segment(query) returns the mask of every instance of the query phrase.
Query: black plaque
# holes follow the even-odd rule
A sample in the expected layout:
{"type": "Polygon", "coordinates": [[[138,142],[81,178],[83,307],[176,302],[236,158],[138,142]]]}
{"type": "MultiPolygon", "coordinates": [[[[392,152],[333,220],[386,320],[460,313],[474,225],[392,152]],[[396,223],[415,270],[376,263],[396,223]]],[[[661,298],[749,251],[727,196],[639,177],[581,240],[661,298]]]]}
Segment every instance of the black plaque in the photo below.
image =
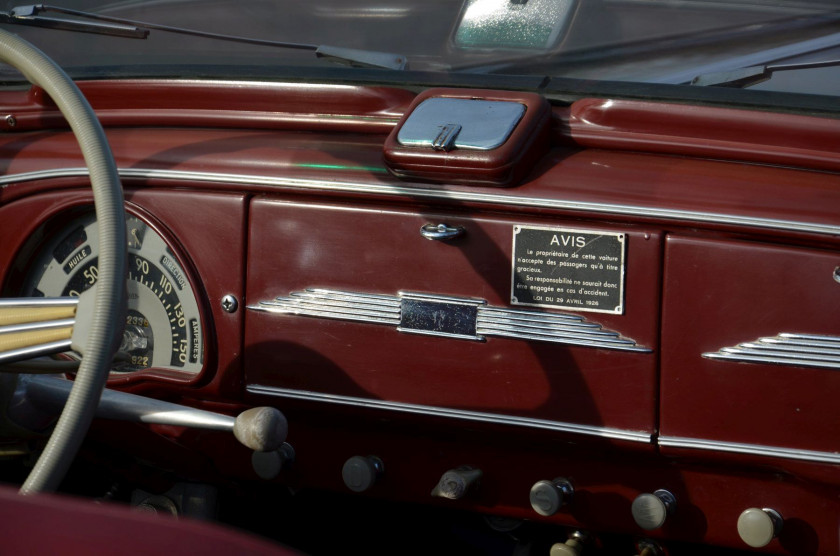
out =
{"type": "Polygon", "coordinates": [[[622,314],[624,310],[624,283],[626,235],[622,233],[578,230],[563,228],[535,227],[515,225],[513,229],[513,249],[511,304],[622,314]]]}
{"type": "Polygon", "coordinates": [[[406,294],[401,300],[401,320],[398,328],[400,331],[477,340],[483,339],[476,334],[477,313],[479,302],[469,303],[449,301],[427,297],[410,297],[406,294]]]}

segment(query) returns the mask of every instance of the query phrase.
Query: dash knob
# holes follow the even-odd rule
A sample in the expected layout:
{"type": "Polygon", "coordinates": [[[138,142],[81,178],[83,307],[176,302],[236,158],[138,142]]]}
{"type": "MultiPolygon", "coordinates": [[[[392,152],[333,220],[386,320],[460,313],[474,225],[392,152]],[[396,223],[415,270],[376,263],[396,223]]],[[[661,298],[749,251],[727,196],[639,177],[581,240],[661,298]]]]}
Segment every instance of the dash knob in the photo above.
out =
{"type": "Polygon", "coordinates": [[[737,523],[737,529],[740,537],[747,545],[757,548],[763,547],[770,543],[780,532],[783,524],[782,516],[775,510],[768,508],[761,509],[753,507],[745,510],[740,514],[737,523]]]}
{"type": "Polygon", "coordinates": [[[355,492],[364,492],[371,488],[384,472],[384,466],[382,460],[374,456],[353,456],[346,461],[342,469],[342,477],[345,484],[349,489],[355,492]]]}
{"type": "Polygon", "coordinates": [[[550,551],[550,556],[579,556],[583,553],[584,545],[589,539],[588,535],[580,531],[575,531],[565,543],[557,543],[551,546],[550,551]]]}
{"type": "Polygon", "coordinates": [[[271,480],[277,477],[283,469],[289,467],[293,462],[295,458],[295,452],[293,448],[290,444],[284,442],[277,450],[268,452],[254,451],[251,459],[253,469],[258,476],[265,480],[271,480]]]}
{"type": "Polygon", "coordinates": [[[550,516],[555,514],[565,505],[569,503],[573,495],[574,491],[573,487],[569,481],[563,478],[559,478],[552,481],[546,480],[541,480],[534,484],[530,491],[530,504],[534,511],[543,516],[550,516]]]}
{"type": "Polygon", "coordinates": [[[557,543],[552,546],[550,550],[550,556],[580,556],[583,550],[583,547],[581,543],[575,539],[570,539],[565,543],[557,543]]]}
{"type": "Polygon", "coordinates": [[[285,441],[288,431],[288,424],[284,415],[278,410],[272,407],[256,407],[243,412],[236,417],[233,427],[233,434],[243,445],[255,451],[264,452],[269,452],[279,449],[285,441]]]}
{"type": "Polygon", "coordinates": [[[642,539],[637,543],[636,547],[638,551],[638,556],[665,556],[665,552],[659,544],[652,540],[648,539],[642,539]]]}
{"type": "Polygon", "coordinates": [[[645,493],[638,496],[633,502],[631,506],[631,512],[636,523],[642,528],[646,530],[652,530],[662,527],[667,517],[675,512],[676,508],[676,499],[673,494],[666,490],[661,489],[650,493],[645,493]]]}
{"type": "Polygon", "coordinates": [[[476,487],[482,475],[482,470],[465,466],[454,469],[445,472],[431,493],[434,496],[455,500],[463,498],[471,490],[476,487]]]}

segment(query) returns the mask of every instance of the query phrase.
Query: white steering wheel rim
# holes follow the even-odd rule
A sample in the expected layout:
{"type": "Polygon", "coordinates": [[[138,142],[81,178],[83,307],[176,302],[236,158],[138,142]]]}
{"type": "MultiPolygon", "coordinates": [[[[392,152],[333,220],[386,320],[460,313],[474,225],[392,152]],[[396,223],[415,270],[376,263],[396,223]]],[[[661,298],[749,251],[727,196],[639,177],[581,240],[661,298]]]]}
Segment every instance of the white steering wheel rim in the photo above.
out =
{"type": "Polygon", "coordinates": [[[30,82],[42,88],[55,102],[69,124],[78,141],[90,175],[99,230],[99,252],[97,289],[93,315],[90,321],[85,350],[70,396],[45,448],[21,489],[22,494],[56,490],[78,450],[90,424],[109,373],[111,361],[118,347],[124,325],[127,246],[123,195],[115,162],[103,130],[92,109],[76,85],[58,65],[37,48],[16,35],[0,28],[0,60],[20,70],[30,82]]]}

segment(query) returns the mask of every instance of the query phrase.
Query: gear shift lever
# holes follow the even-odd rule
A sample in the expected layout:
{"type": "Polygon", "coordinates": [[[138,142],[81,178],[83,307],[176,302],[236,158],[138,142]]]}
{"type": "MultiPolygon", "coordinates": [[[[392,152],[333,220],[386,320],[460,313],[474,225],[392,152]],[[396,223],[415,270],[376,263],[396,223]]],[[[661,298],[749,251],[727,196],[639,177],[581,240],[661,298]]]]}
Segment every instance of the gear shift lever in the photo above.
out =
{"type": "MultiPolygon", "coordinates": [[[[256,452],[270,452],[280,448],[287,436],[288,424],[284,415],[277,409],[270,407],[257,407],[245,411],[235,418],[224,414],[220,414],[105,388],[95,414],[98,418],[226,431],[231,431],[240,443],[256,452]]],[[[10,417],[20,425],[36,429],[47,427],[64,405],[72,385],[70,381],[45,375],[22,376],[9,411],[10,417]]]]}

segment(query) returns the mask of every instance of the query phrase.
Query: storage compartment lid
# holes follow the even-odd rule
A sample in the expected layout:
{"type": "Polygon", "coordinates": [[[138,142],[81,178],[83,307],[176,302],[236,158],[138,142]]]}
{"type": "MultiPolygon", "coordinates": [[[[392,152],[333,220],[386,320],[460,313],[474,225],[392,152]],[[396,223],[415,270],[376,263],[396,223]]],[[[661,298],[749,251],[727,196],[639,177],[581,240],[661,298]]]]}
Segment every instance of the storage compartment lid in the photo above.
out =
{"type": "Polygon", "coordinates": [[[419,95],[386,141],[384,151],[385,165],[395,175],[404,179],[475,185],[509,186],[517,184],[548,149],[551,109],[547,101],[537,94],[516,92],[451,89],[432,89],[419,95]]]}
{"type": "Polygon", "coordinates": [[[517,102],[446,98],[430,98],[418,105],[405,122],[398,133],[398,141],[402,146],[431,147],[436,150],[468,149],[483,150],[492,150],[502,145],[508,138],[525,113],[525,106],[517,102]]]}

